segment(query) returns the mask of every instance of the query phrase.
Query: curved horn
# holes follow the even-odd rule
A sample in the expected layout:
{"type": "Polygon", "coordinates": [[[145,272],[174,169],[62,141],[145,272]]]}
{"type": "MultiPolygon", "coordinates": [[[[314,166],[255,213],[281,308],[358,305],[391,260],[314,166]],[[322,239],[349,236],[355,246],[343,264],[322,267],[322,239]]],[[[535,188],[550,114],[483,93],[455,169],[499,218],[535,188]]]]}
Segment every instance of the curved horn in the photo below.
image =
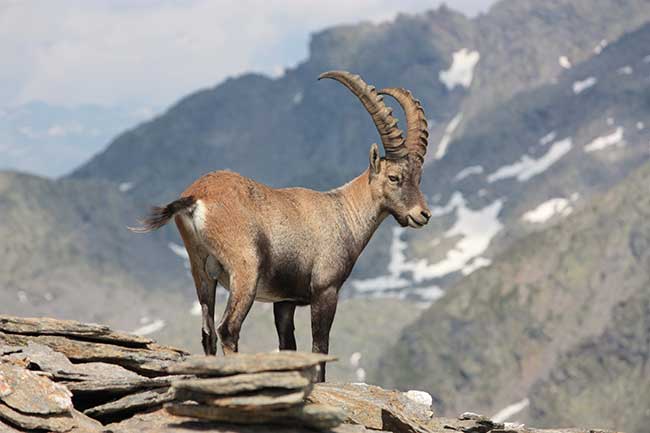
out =
{"type": "Polygon", "coordinates": [[[371,116],[376,127],[380,135],[385,152],[386,159],[399,159],[404,157],[408,154],[408,150],[404,145],[405,141],[403,137],[402,132],[397,126],[397,119],[392,116],[392,110],[384,104],[382,97],[378,95],[374,86],[369,85],[362,80],[360,76],[344,71],[329,71],[320,75],[317,79],[329,78],[333,79],[341,83],[356,95],[371,116]]]}
{"type": "Polygon", "coordinates": [[[423,162],[425,156],[428,144],[428,127],[426,117],[420,101],[414,98],[410,91],[403,88],[386,88],[381,90],[377,93],[391,96],[397,100],[402,107],[405,113],[407,128],[407,135],[405,141],[405,145],[409,153],[415,153],[423,162]]]}

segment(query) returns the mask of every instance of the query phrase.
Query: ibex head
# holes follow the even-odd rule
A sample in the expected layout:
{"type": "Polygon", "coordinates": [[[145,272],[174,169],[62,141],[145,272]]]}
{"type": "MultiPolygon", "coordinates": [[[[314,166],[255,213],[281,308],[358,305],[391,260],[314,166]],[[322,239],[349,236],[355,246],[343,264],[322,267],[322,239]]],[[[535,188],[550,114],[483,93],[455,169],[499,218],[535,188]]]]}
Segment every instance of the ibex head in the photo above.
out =
{"type": "Polygon", "coordinates": [[[430,220],[431,213],[419,188],[423,163],[427,147],[428,131],[425,114],[419,101],[413,97],[409,91],[401,88],[386,88],[377,92],[374,87],[366,84],[359,75],[354,75],[344,71],[330,71],[320,75],[319,79],[324,78],[335,79],[344,85],[357,96],[371,116],[380,135],[385,152],[385,157],[380,156],[377,144],[372,145],[370,151],[370,185],[373,195],[390,214],[404,227],[420,228],[430,220]],[[405,113],[407,128],[407,137],[403,137],[402,132],[397,126],[397,120],[392,115],[392,110],[385,105],[381,94],[389,95],[396,99],[402,107],[405,113]]]}

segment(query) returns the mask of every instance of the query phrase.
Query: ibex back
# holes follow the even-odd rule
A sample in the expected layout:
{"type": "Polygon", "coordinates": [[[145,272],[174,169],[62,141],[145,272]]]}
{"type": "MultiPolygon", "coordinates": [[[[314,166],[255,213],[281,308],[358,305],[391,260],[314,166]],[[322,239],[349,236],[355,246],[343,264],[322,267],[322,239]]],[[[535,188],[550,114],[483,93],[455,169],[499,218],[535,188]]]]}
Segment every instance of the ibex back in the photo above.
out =
{"type": "MultiPolygon", "coordinates": [[[[232,172],[218,171],[201,177],[182,193],[181,198],[164,207],[154,208],[138,231],[149,231],[161,227],[173,217],[189,254],[191,269],[202,310],[202,344],[206,354],[216,354],[217,334],[225,355],[237,352],[241,325],[255,300],[274,303],[274,317],[281,350],[296,350],[293,319],[296,306],[311,305],[312,351],[328,354],[329,334],[334,317],[340,288],[349,275],[358,257],[379,225],[390,214],[402,225],[417,228],[424,226],[431,216],[419,187],[428,136],[426,117],[420,104],[406,89],[387,88],[377,92],[357,75],[341,71],[323,73],[319,78],[332,78],[343,84],[357,96],[372,117],[382,141],[386,156],[380,157],[377,144],[371,145],[369,168],[347,184],[325,193],[301,188],[274,189],[232,172]],[[389,95],[398,101],[405,112],[407,131],[406,139],[379,93],[389,95]],[[214,324],[215,290],[218,282],[230,292],[226,308],[218,327],[214,324]]],[[[318,380],[323,381],[326,373],[322,367],[318,380]]]]}

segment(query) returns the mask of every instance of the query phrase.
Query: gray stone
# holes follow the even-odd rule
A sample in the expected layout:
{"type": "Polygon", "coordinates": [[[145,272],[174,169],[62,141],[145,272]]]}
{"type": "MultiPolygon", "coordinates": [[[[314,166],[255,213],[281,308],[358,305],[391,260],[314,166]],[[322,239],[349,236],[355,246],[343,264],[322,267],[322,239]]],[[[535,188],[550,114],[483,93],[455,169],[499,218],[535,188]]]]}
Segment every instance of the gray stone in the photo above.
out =
{"type": "Polygon", "coordinates": [[[252,354],[235,354],[227,356],[191,356],[179,362],[169,366],[168,371],[174,373],[194,374],[204,376],[225,376],[243,373],[253,373],[271,371],[301,370],[313,367],[322,362],[335,361],[335,357],[321,354],[290,351],[252,354]]]}
{"type": "Polygon", "coordinates": [[[261,409],[272,409],[285,408],[303,404],[309,389],[290,390],[272,389],[264,389],[256,392],[243,395],[224,396],[220,397],[182,390],[176,390],[175,395],[177,401],[190,400],[200,402],[204,404],[216,407],[246,410],[261,409]]]}
{"type": "Polygon", "coordinates": [[[0,332],[0,343],[7,345],[27,346],[29,342],[35,342],[49,347],[55,351],[64,354],[70,361],[87,362],[105,362],[120,365],[133,370],[154,374],[163,375],[170,364],[181,360],[184,356],[183,352],[175,349],[151,344],[146,348],[138,347],[128,347],[98,342],[76,340],[57,335],[41,335],[33,336],[29,335],[11,334],[0,332]]]}
{"type": "Polygon", "coordinates": [[[342,408],[347,414],[347,422],[359,424],[371,429],[380,430],[389,430],[397,425],[402,425],[401,431],[416,431],[430,420],[430,411],[426,406],[413,402],[401,392],[395,391],[390,391],[374,386],[362,384],[329,384],[315,384],[314,388],[307,398],[310,402],[342,408]]]}
{"type": "Polygon", "coordinates": [[[0,418],[7,420],[11,424],[26,429],[42,429],[57,432],[65,432],[71,430],[76,424],[72,414],[68,412],[60,414],[36,415],[38,414],[27,414],[17,411],[0,402],[0,418]]]}
{"type": "Polygon", "coordinates": [[[63,386],[33,372],[16,365],[4,362],[0,364],[0,398],[7,406],[26,414],[58,414],[68,412],[72,407],[71,392],[63,386]]]}
{"type": "Polygon", "coordinates": [[[118,344],[124,344],[144,347],[153,342],[153,341],[145,337],[113,331],[107,326],[92,324],[86,324],[71,320],[66,320],[47,318],[24,318],[4,315],[0,315],[0,331],[7,333],[31,335],[58,335],[74,337],[80,337],[89,340],[111,342],[118,344]]]}
{"type": "Polygon", "coordinates": [[[345,417],[344,412],[339,409],[324,405],[309,404],[278,410],[265,410],[243,411],[204,405],[190,404],[170,404],[165,407],[171,414],[206,420],[227,422],[239,424],[297,424],[319,429],[326,429],[334,427],[342,423],[345,417]]]}
{"type": "Polygon", "coordinates": [[[86,415],[97,418],[123,412],[133,412],[162,406],[162,404],[173,400],[173,391],[169,389],[161,388],[128,395],[117,400],[104,404],[90,408],[84,411],[86,415]]]}
{"type": "Polygon", "coordinates": [[[298,389],[306,387],[310,384],[314,376],[315,368],[299,371],[264,372],[249,374],[239,374],[231,376],[212,378],[181,380],[175,380],[172,385],[174,389],[197,393],[211,394],[216,395],[228,395],[258,390],[268,388],[298,389]]]}

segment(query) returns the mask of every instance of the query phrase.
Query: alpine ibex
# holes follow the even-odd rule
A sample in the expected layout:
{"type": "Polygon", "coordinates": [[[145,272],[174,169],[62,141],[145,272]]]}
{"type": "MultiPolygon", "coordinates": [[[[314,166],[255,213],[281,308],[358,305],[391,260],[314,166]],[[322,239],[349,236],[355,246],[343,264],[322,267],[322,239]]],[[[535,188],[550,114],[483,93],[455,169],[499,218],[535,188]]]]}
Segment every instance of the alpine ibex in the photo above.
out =
{"type": "MultiPolygon", "coordinates": [[[[379,225],[390,214],[402,225],[420,229],[432,217],[419,187],[428,137],[426,117],[420,103],[404,88],[386,88],[378,92],[359,77],[343,71],[330,71],[318,77],[336,79],[355,94],[370,114],[379,133],[386,155],[381,158],[377,144],[370,146],[369,168],[347,184],[325,193],[301,188],[274,189],[232,172],[220,171],[204,175],[187,188],[178,199],[163,207],[155,207],[137,231],[145,232],[157,229],[174,217],[190,259],[192,273],[202,311],[202,344],[206,354],[215,354],[218,334],[224,354],[237,353],[240,328],[254,301],[272,302],[280,350],[295,350],[294,313],[296,306],[311,305],[312,347],[313,352],[328,353],[330,329],[334,318],[339,290],[349,275],[358,257],[379,225]],[[404,139],[395,119],[379,94],[389,95],[398,101],[405,113],[407,133],[404,139]],[[230,292],[227,305],[219,326],[214,325],[215,291],[218,281],[230,292]]],[[[319,380],[324,381],[325,371],[321,367],[319,380]]]]}

